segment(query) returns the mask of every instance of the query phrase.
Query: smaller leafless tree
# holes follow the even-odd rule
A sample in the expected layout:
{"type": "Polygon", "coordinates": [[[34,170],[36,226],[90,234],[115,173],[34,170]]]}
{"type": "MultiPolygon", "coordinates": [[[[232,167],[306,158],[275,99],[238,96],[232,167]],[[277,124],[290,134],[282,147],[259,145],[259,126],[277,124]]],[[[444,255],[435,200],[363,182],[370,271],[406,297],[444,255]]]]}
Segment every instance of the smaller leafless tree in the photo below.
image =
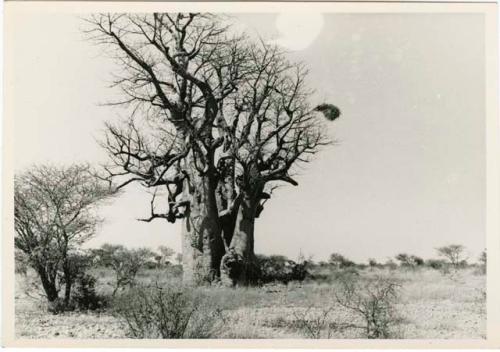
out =
{"type": "Polygon", "coordinates": [[[70,299],[73,275],[71,271],[70,255],[92,236],[101,220],[96,211],[96,207],[99,203],[113,195],[108,186],[100,180],[93,176],[88,165],[75,165],[67,167],[60,167],[46,165],[33,167],[15,176],[14,195],[15,239],[15,248],[27,256],[29,264],[37,273],[49,302],[55,301],[58,297],[61,283],[65,284],[64,304],[68,304],[70,299]]]}

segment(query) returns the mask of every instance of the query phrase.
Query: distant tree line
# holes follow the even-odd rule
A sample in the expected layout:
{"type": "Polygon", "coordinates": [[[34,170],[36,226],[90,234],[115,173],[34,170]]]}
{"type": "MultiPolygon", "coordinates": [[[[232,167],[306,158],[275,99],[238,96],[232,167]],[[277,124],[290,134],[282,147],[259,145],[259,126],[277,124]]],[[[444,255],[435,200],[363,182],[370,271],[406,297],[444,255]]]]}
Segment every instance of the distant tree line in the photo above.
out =
{"type": "MultiPolygon", "coordinates": [[[[465,253],[465,246],[456,244],[448,245],[436,248],[437,258],[433,258],[425,260],[418,256],[405,253],[400,253],[382,263],[373,258],[368,258],[368,267],[400,267],[409,268],[428,267],[436,269],[447,267],[457,269],[469,266],[468,259],[465,253]]],[[[329,256],[328,262],[321,261],[316,265],[323,266],[330,266],[336,268],[363,267],[367,265],[360,263],[356,263],[342,255],[338,253],[334,253],[329,256]]],[[[475,265],[486,268],[486,251],[482,251],[475,265]]]]}

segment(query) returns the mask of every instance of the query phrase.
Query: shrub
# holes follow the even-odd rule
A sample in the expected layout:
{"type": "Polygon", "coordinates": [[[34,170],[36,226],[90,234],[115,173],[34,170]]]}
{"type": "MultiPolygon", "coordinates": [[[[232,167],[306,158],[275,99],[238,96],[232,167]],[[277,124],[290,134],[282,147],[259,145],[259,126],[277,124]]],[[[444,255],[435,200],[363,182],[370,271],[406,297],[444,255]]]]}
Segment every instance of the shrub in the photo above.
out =
{"type": "Polygon", "coordinates": [[[346,258],[342,255],[337,253],[334,253],[330,255],[329,260],[329,264],[337,268],[341,268],[354,267],[356,264],[352,261],[346,258]]]}
{"type": "Polygon", "coordinates": [[[426,265],[434,269],[439,270],[446,266],[447,266],[447,264],[444,260],[436,259],[430,259],[426,261],[426,265]]]}
{"type": "Polygon", "coordinates": [[[144,269],[152,270],[153,269],[157,269],[161,266],[167,265],[165,264],[161,264],[160,266],[157,262],[151,261],[147,261],[142,265],[144,269]]]}
{"type": "Polygon", "coordinates": [[[295,322],[297,326],[302,332],[306,338],[320,339],[321,338],[331,338],[332,332],[334,331],[333,326],[329,323],[328,319],[333,307],[326,307],[322,309],[318,312],[313,312],[312,307],[308,307],[305,311],[294,311],[295,322]]]}
{"type": "Polygon", "coordinates": [[[194,338],[212,338],[224,324],[224,317],[221,309],[212,306],[208,300],[195,293],[189,292],[180,287],[137,286],[120,295],[114,302],[114,314],[125,323],[132,338],[166,338],[171,339],[194,338]]]}
{"type": "Polygon", "coordinates": [[[314,264],[311,257],[307,259],[301,254],[300,254],[297,261],[294,266],[292,272],[292,280],[301,282],[305,280],[305,279],[309,274],[309,270],[314,264]]]}
{"type": "Polygon", "coordinates": [[[396,254],[395,259],[399,262],[401,266],[409,266],[410,264],[410,259],[409,255],[404,253],[401,253],[397,255],[396,254]]]}
{"type": "Polygon", "coordinates": [[[421,258],[417,256],[412,255],[411,257],[411,261],[414,266],[423,266],[425,263],[424,259],[421,258]]]}
{"type": "Polygon", "coordinates": [[[333,271],[332,274],[332,279],[335,281],[343,282],[343,281],[357,278],[360,275],[358,269],[355,267],[349,267],[342,269],[333,271]]]}
{"type": "Polygon", "coordinates": [[[177,263],[177,265],[182,265],[183,257],[182,258],[182,253],[178,253],[175,257],[175,259],[177,263]]]}
{"type": "MultiPolygon", "coordinates": [[[[113,270],[115,277],[115,282],[112,295],[115,296],[116,293],[127,286],[131,287],[135,285],[136,278],[138,271],[142,268],[147,267],[151,260],[156,255],[152,251],[146,248],[132,249],[128,249],[121,245],[117,245],[103,244],[100,249],[94,250],[94,254],[98,263],[104,266],[109,267],[113,270]]],[[[157,265],[153,263],[153,269],[157,265]]]]}
{"type": "Polygon", "coordinates": [[[75,292],[75,285],[80,287],[79,282],[80,283],[88,277],[87,271],[92,267],[93,261],[93,257],[88,251],[80,251],[82,250],[69,253],[62,269],[63,275],[61,275],[61,283],[63,283],[65,287],[64,294],[64,298],[69,310],[73,310],[77,304],[74,300],[75,296],[83,294],[75,292]]]}
{"type": "Polygon", "coordinates": [[[334,306],[315,307],[311,306],[304,310],[297,310],[293,312],[294,320],[287,323],[286,321],[281,325],[299,329],[306,338],[317,339],[328,339],[332,338],[334,333],[344,332],[346,329],[356,328],[356,326],[349,322],[344,322],[332,321],[331,318],[334,306]]]}
{"type": "Polygon", "coordinates": [[[368,263],[369,267],[374,268],[379,266],[379,264],[375,259],[371,258],[368,261],[368,263]]]}
{"type": "Polygon", "coordinates": [[[170,264],[170,259],[174,256],[175,252],[174,250],[166,246],[159,246],[158,249],[159,255],[155,255],[155,259],[159,267],[164,266],[166,266],[170,264]]]}
{"type": "MultiPolygon", "coordinates": [[[[81,311],[96,310],[103,309],[107,307],[109,303],[107,297],[97,295],[92,289],[84,288],[79,288],[74,291],[71,299],[67,302],[64,298],[59,297],[53,301],[48,303],[47,307],[47,311],[55,315],[60,314],[65,312],[69,312],[77,310],[81,311]]],[[[78,283],[77,287],[81,287],[82,284],[78,283]]]]}
{"type": "Polygon", "coordinates": [[[336,302],[341,306],[363,319],[364,323],[364,328],[367,338],[374,339],[391,337],[391,326],[395,324],[399,319],[396,313],[395,306],[398,300],[400,287],[394,280],[383,277],[378,277],[361,282],[354,277],[350,276],[345,278],[341,283],[340,288],[335,294],[336,302]]]}
{"type": "Polygon", "coordinates": [[[28,269],[29,265],[29,257],[25,254],[22,252],[16,249],[15,254],[15,272],[16,274],[20,274],[26,276],[27,274],[28,269]]]}
{"type": "Polygon", "coordinates": [[[309,262],[306,260],[302,260],[298,263],[284,256],[278,255],[273,255],[269,256],[259,255],[256,259],[257,265],[259,268],[259,281],[262,283],[267,283],[275,281],[278,281],[286,284],[291,281],[303,281],[308,274],[308,266],[309,262]]]}
{"type": "Polygon", "coordinates": [[[60,282],[66,290],[68,284],[70,287],[65,292],[64,298],[57,298],[48,304],[48,311],[54,314],[58,314],[67,311],[72,311],[76,309],[81,310],[93,310],[105,307],[107,300],[103,297],[97,295],[95,289],[96,279],[91,275],[87,273],[93,263],[93,257],[84,251],[70,253],[67,259],[65,269],[65,274],[60,276],[60,282]]]}
{"type": "Polygon", "coordinates": [[[394,258],[399,261],[401,266],[414,268],[420,266],[424,265],[424,260],[418,256],[405,254],[406,253],[400,253],[394,258]]]}
{"type": "Polygon", "coordinates": [[[68,311],[74,310],[74,304],[70,300],[69,304],[64,298],[59,297],[54,300],[48,302],[47,311],[55,315],[68,311]]]}
{"type": "Polygon", "coordinates": [[[486,274],[487,270],[487,256],[486,251],[482,251],[479,257],[478,264],[479,264],[478,273],[483,275],[486,274]]]}
{"type": "Polygon", "coordinates": [[[108,304],[108,299],[105,297],[97,294],[95,288],[96,279],[92,276],[88,274],[83,274],[78,277],[75,283],[76,283],[73,295],[73,301],[76,309],[83,310],[95,310],[105,308],[108,304]]]}
{"type": "Polygon", "coordinates": [[[384,263],[384,267],[388,268],[389,270],[393,270],[397,269],[397,264],[391,259],[389,259],[384,263]]]}

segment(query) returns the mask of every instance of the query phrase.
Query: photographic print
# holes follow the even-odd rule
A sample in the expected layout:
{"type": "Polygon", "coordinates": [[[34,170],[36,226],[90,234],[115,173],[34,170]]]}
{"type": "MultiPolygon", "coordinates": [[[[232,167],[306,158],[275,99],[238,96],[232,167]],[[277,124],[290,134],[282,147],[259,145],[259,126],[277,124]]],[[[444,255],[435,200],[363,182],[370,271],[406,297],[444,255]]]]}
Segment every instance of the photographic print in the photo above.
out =
{"type": "Polygon", "coordinates": [[[152,340],[160,344],[177,340],[248,341],[364,341],[468,341],[480,346],[493,338],[491,326],[498,323],[498,304],[487,302],[498,285],[490,270],[498,274],[497,189],[498,139],[495,92],[496,48],[491,43],[495,4],[320,4],[274,4],[266,10],[259,4],[93,4],[57,4],[50,10],[40,4],[13,3],[6,3],[5,87],[6,97],[4,171],[4,249],[9,259],[3,270],[11,283],[8,298],[12,341],[36,345],[45,341],[54,346],[80,341],[137,346],[152,340]]]}

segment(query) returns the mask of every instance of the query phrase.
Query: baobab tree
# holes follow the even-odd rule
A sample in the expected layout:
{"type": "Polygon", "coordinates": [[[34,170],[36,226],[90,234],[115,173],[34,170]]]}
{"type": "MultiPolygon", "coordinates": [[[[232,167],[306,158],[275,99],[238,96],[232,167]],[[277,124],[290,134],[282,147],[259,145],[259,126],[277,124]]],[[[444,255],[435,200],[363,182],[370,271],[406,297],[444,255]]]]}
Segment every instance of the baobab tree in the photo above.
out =
{"type": "Polygon", "coordinates": [[[322,114],[334,121],[340,114],[335,105],[323,104],[313,108],[309,103],[312,93],[306,86],[307,70],[301,65],[288,61],[281,49],[264,43],[254,43],[243,35],[234,33],[221,19],[209,14],[155,13],[146,15],[126,14],[107,14],[91,16],[88,20],[90,27],[87,33],[93,40],[109,49],[121,69],[115,82],[125,96],[124,100],[113,103],[127,107],[131,116],[123,123],[108,123],[106,135],[102,144],[110,157],[110,163],[104,166],[105,178],[114,182],[118,189],[135,181],[154,189],[150,216],[145,221],[161,218],[171,222],[182,220],[183,258],[184,280],[189,283],[209,282],[219,278],[230,284],[247,283],[251,278],[253,258],[254,224],[277,182],[298,183],[291,177],[296,163],[309,161],[312,155],[330,142],[322,125],[322,114]],[[157,190],[167,191],[168,209],[164,212],[155,211],[157,190]]]}
{"type": "MultiPolygon", "coordinates": [[[[321,147],[330,143],[317,111],[329,107],[332,111],[336,108],[325,105],[312,109],[308,101],[312,93],[305,85],[307,71],[302,65],[289,62],[279,48],[262,44],[250,45],[248,50],[249,60],[252,71],[248,73],[236,92],[228,97],[224,114],[230,116],[230,123],[223,129],[231,143],[226,154],[221,159],[233,171],[236,193],[231,186],[232,197],[227,197],[232,207],[236,206],[236,211],[231,215],[235,221],[235,225],[229,236],[225,236],[226,253],[222,260],[223,276],[229,277],[233,281],[246,281],[250,270],[254,251],[254,230],[255,220],[262,212],[264,203],[270,199],[272,191],[278,182],[284,182],[296,186],[297,182],[293,177],[293,167],[302,162],[307,162],[321,147]]],[[[327,111],[335,117],[336,112],[327,111]]]]}

